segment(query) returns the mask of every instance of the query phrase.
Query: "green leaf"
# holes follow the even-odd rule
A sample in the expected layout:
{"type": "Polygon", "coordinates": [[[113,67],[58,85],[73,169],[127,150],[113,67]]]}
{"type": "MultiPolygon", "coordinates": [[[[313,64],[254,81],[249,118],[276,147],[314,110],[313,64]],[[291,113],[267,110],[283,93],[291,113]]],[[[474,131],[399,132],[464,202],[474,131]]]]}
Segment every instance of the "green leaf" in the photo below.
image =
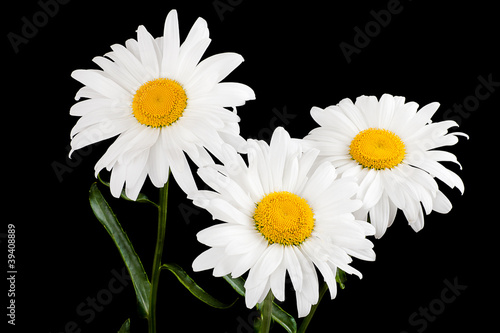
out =
{"type": "MultiPolygon", "coordinates": [[[[293,316],[283,310],[280,306],[273,302],[272,315],[273,320],[280,324],[287,332],[292,333],[297,332],[297,324],[293,316]]],[[[237,292],[242,296],[245,296],[245,290],[244,285],[245,281],[242,277],[234,278],[227,274],[224,278],[233,288],[237,292]]]]}
{"type": "Polygon", "coordinates": [[[287,332],[292,333],[296,333],[297,331],[297,324],[293,316],[288,313],[281,308],[280,306],[273,302],[272,315],[273,320],[280,324],[287,332]]]}
{"type": "Polygon", "coordinates": [[[127,267],[133,283],[139,307],[139,312],[141,316],[148,317],[149,313],[149,302],[151,286],[143,266],[127,235],[121,226],[115,215],[99,190],[95,182],[91,187],[89,194],[90,204],[94,213],[97,218],[105,228],[115,243],[127,267]]]}
{"type": "MultiPolygon", "coordinates": [[[[147,203],[151,204],[157,208],[159,207],[158,204],[157,204],[149,199],[145,194],[141,193],[139,193],[137,199],[135,200],[130,199],[126,194],[124,189],[121,193],[121,198],[122,198],[128,201],[143,203],[147,203]]],[[[110,183],[103,180],[100,176],[100,174],[98,174],[98,178],[100,182],[104,185],[108,187],[110,187],[110,183]]]]}
{"type": "Polygon", "coordinates": [[[234,278],[233,278],[229,275],[227,275],[223,277],[233,288],[237,293],[244,297],[245,295],[245,290],[244,285],[245,281],[242,277],[234,278]]]}
{"type": "Polygon", "coordinates": [[[206,292],[198,285],[195,282],[179,265],[173,263],[171,264],[164,264],[160,267],[163,269],[166,269],[173,273],[184,286],[196,297],[205,303],[215,308],[226,309],[232,306],[237,300],[230,304],[226,304],[219,301],[212,296],[206,292]]]}
{"type": "Polygon", "coordinates": [[[348,280],[347,279],[346,275],[344,271],[338,268],[337,267],[336,276],[336,280],[342,290],[343,288],[344,290],[345,286],[344,282],[348,280]]]}
{"type": "Polygon", "coordinates": [[[118,332],[119,333],[130,333],[130,318],[126,320],[123,324],[118,332]]]}

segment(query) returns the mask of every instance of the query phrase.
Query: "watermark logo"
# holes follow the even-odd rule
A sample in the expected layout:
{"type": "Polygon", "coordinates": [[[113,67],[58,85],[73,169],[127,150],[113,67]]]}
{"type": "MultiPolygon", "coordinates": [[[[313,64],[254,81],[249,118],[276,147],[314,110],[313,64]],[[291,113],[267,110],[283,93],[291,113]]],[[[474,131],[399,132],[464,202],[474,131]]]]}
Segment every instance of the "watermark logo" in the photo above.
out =
{"type": "Polygon", "coordinates": [[[446,110],[443,115],[444,120],[455,120],[459,126],[463,119],[467,119],[471,114],[479,109],[481,103],[488,99],[496,90],[500,85],[500,81],[494,81],[492,72],[486,76],[479,75],[477,78],[478,83],[474,89],[474,93],[465,97],[461,103],[454,103],[452,107],[446,110]]]}
{"type": "Polygon", "coordinates": [[[26,44],[38,35],[40,29],[47,25],[51,18],[55,17],[58,13],[61,5],[69,4],[70,0],[39,0],[37,3],[40,9],[30,16],[32,17],[23,16],[21,19],[22,25],[20,29],[17,33],[12,31],[7,34],[7,37],[15,54],[19,53],[21,45],[26,44]]]}
{"type": "Polygon", "coordinates": [[[244,0],[213,0],[212,4],[221,22],[224,21],[226,13],[231,12],[235,9],[236,6],[240,5],[243,1],[244,0]]]}
{"type": "MultiPolygon", "coordinates": [[[[248,314],[246,322],[241,316],[237,316],[236,320],[238,324],[236,331],[238,333],[253,333],[254,331],[254,322],[260,318],[260,312],[258,311],[253,311],[248,314]]],[[[228,333],[227,330],[226,333],[228,333]]]]}
{"type": "Polygon", "coordinates": [[[355,33],[352,44],[342,41],[339,46],[348,64],[352,63],[352,58],[354,54],[358,54],[370,44],[372,40],[378,36],[382,31],[382,29],[387,27],[391,23],[393,16],[401,13],[404,8],[399,0],[390,0],[387,4],[386,9],[382,9],[377,11],[371,9],[370,14],[373,19],[369,21],[364,25],[363,29],[357,26],[353,27],[355,33]]]}
{"type": "MultiPolygon", "coordinates": [[[[441,291],[439,297],[436,298],[430,301],[428,305],[419,307],[418,311],[413,312],[409,317],[408,321],[411,326],[416,332],[421,333],[427,329],[430,323],[433,323],[445,310],[447,306],[456,301],[459,296],[469,287],[458,282],[458,277],[456,277],[451,281],[446,279],[442,282],[445,286],[441,291]]],[[[400,333],[411,333],[408,331],[403,331],[400,333]]]]}
{"type": "Polygon", "coordinates": [[[65,323],[63,332],[80,333],[85,324],[90,324],[96,317],[98,313],[104,311],[105,307],[111,304],[113,297],[119,294],[126,289],[126,288],[132,281],[126,267],[123,267],[120,272],[114,269],[111,270],[112,277],[108,282],[106,287],[100,290],[93,296],[88,296],[86,299],[76,306],[75,312],[84,323],[80,323],[72,320],[65,323]]]}
{"type": "Polygon", "coordinates": [[[264,140],[269,142],[275,129],[279,126],[285,126],[289,124],[291,120],[293,120],[298,114],[289,113],[286,105],[281,108],[281,110],[275,107],[271,110],[274,115],[270,120],[268,126],[260,129],[256,137],[249,136],[251,139],[264,140]]]}

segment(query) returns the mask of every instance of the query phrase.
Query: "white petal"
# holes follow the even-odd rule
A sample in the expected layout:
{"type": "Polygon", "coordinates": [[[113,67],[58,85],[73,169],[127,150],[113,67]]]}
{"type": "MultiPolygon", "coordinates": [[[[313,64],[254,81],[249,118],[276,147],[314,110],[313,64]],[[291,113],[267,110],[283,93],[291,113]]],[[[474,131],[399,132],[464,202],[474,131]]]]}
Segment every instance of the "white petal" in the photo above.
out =
{"type": "Polygon", "coordinates": [[[291,279],[293,286],[296,291],[301,291],[302,289],[303,277],[303,273],[300,264],[299,259],[298,259],[293,246],[291,247],[287,247],[284,252],[284,260],[286,267],[291,279]]]}
{"type": "Polygon", "coordinates": [[[283,261],[275,271],[270,277],[270,286],[274,296],[279,300],[283,302],[285,299],[285,288],[286,268],[283,261]]]}
{"type": "Polygon", "coordinates": [[[322,259],[316,254],[323,250],[314,242],[303,242],[302,247],[305,253],[316,266],[322,275],[330,290],[331,299],[335,298],[337,292],[336,279],[335,280],[336,266],[333,270],[326,260],[322,260],[322,259]]]}
{"type": "Polygon", "coordinates": [[[104,98],[93,98],[78,102],[73,105],[70,110],[70,115],[75,116],[83,116],[94,111],[104,108],[108,109],[112,108],[116,106],[116,101],[110,99],[104,98]]]}
{"type": "Polygon", "coordinates": [[[92,99],[94,98],[98,99],[105,98],[105,96],[97,92],[93,89],[87,86],[84,86],[78,90],[75,96],[75,100],[79,100],[82,98],[88,98],[92,99]]]}
{"type": "Polygon", "coordinates": [[[451,202],[450,201],[441,191],[437,191],[436,196],[433,203],[433,210],[439,213],[445,214],[449,212],[451,210],[452,206],[451,202]]]}
{"type": "Polygon", "coordinates": [[[283,245],[278,244],[272,244],[266,249],[252,269],[251,269],[244,287],[252,289],[263,283],[268,280],[269,276],[277,269],[282,262],[285,250],[283,245]]]}
{"type": "Polygon", "coordinates": [[[149,80],[151,77],[138,58],[128,49],[122,45],[115,44],[110,47],[114,51],[105,55],[110,58],[121,67],[122,70],[126,71],[132,75],[139,84],[135,87],[130,87],[134,90],[138,90],[139,86],[149,80]]]}
{"type": "Polygon", "coordinates": [[[378,123],[378,115],[376,111],[378,108],[378,99],[374,96],[359,96],[355,102],[355,106],[359,108],[366,120],[367,125],[372,126],[378,123]]]}
{"type": "Polygon", "coordinates": [[[181,53],[189,53],[196,44],[203,40],[209,38],[209,30],[206,21],[202,18],[198,18],[193,25],[181,47],[181,53]]]}
{"type": "Polygon", "coordinates": [[[335,169],[332,164],[328,162],[324,162],[319,166],[311,176],[304,188],[301,192],[301,196],[302,196],[311,203],[315,202],[320,196],[324,195],[327,189],[332,183],[335,179],[336,175],[335,169]]]}
{"type": "Polygon", "coordinates": [[[262,238],[256,248],[252,251],[240,256],[240,260],[238,264],[233,268],[232,276],[236,278],[247,272],[250,268],[254,266],[257,261],[262,255],[268,246],[268,242],[262,238]]]}
{"type": "Polygon", "coordinates": [[[379,117],[378,122],[378,128],[389,128],[393,118],[395,105],[394,97],[388,94],[384,94],[380,99],[377,112],[379,117]]]}
{"type": "Polygon", "coordinates": [[[137,156],[127,164],[127,169],[126,184],[125,188],[127,197],[135,201],[144,183],[148,171],[147,164],[149,153],[149,148],[137,156]]]}
{"type": "Polygon", "coordinates": [[[189,196],[197,191],[197,187],[194,180],[193,175],[190,168],[183,151],[179,147],[176,142],[176,138],[171,135],[170,131],[166,131],[165,135],[161,135],[161,139],[165,141],[163,143],[167,148],[165,151],[170,167],[173,176],[181,189],[189,196]]]}
{"type": "Polygon", "coordinates": [[[288,151],[288,147],[290,143],[290,137],[288,133],[281,127],[275,129],[271,139],[269,155],[270,160],[269,165],[271,174],[270,180],[273,184],[272,185],[273,191],[276,191],[282,188],[282,183],[285,164],[286,159],[288,151]]]}
{"type": "Polygon", "coordinates": [[[339,107],[343,110],[344,110],[345,114],[353,123],[356,127],[358,131],[369,128],[363,115],[358,108],[354,105],[350,99],[344,99],[338,103],[339,107]]]}
{"type": "Polygon", "coordinates": [[[129,184],[128,179],[127,181],[125,190],[126,192],[127,197],[131,199],[132,200],[137,200],[138,195],[143,186],[148,173],[146,168],[144,168],[138,172],[136,176],[137,180],[134,182],[129,184]]]}
{"type": "Polygon", "coordinates": [[[198,256],[193,262],[192,267],[195,272],[210,269],[215,267],[219,261],[225,257],[224,250],[221,248],[210,248],[198,256]]]}
{"type": "Polygon", "coordinates": [[[137,121],[131,117],[125,118],[113,121],[111,124],[106,122],[102,123],[98,123],[87,127],[73,137],[71,144],[72,149],[70,155],[76,150],[80,149],[88,145],[108,139],[120,134],[137,125],[137,121]]]}
{"type": "Polygon", "coordinates": [[[105,167],[109,169],[124,155],[127,151],[130,146],[130,142],[143,130],[143,126],[136,122],[135,126],[131,127],[126,131],[121,134],[108,149],[106,152],[96,164],[95,167],[95,174],[96,176],[101,169],[105,167]]]}
{"type": "Polygon", "coordinates": [[[110,187],[111,193],[115,198],[119,198],[121,194],[125,182],[126,176],[126,166],[121,164],[117,163],[113,168],[110,179],[110,187]]]}
{"type": "Polygon", "coordinates": [[[222,54],[217,54],[205,59],[198,64],[192,77],[197,81],[190,84],[190,89],[197,90],[204,93],[210,91],[213,86],[222,80],[237,67],[243,62],[243,58],[241,55],[234,53],[220,53],[222,54]]]}
{"type": "Polygon", "coordinates": [[[297,158],[290,158],[289,156],[289,163],[288,161],[287,166],[284,170],[282,185],[282,189],[283,191],[294,192],[297,181],[298,174],[299,168],[299,163],[297,158]]]}
{"type": "Polygon", "coordinates": [[[147,31],[145,27],[141,25],[138,28],[137,33],[138,37],[139,49],[141,61],[145,68],[151,76],[151,79],[159,77],[159,62],[157,58],[157,53],[155,49],[156,44],[151,34],[147,31]]]}
{"type": "Polygon", "coordinates": [[[450,152],[437,150],[426,151],[427,158],[428,157],[436,161],[441,162],[443,161],[456,163],[459,166],[461,170],[462,168],[461,164],[458,161],[456,156],[450,152]]]}
{"type": "Polygon", "coordinates": [[[252,232],[248,228],[238,225],[227,223],[222,223],[207,228],[197,233],[197,237],[198,241],[206,245],[213,247],[224,247],[231,242],[234,237],[243,237],[252,232]]]}
{"type": "Polygon", "coordinates": [[[213,276],[217,277],[221,277],[230,274],[233,269],[237,264],[239,260],[239,256],[225,256],[223,259],[218,262],[213,271],[213,276]]]}
{"type": "Polygon", "coordinates": [[[189,79],[191,75],[211,41],[209,37],[209,32],[206,21],[200,17],[193,25],[185,40],[180,47],[179,52],[179,63],[176,76],[179,80],[183,81],[189,79]]]}
{"type": "Polygon", "coordinates": [[[229,244],[225,248],[225,250],[228,255],[234,255],[245,254],[253,251],[260,245],[263,238],[261,234],[260,234],[255,230],[250,230],[243,235],[239,237],[233,235],[233,237],[229,244]]]}
{"type": "Polygon", "coordinates": [[[419,209],[418,214],[416,219],[410,223],[409,224],[415,232],[417,232],[421,230],[424,226],[424,215],[421,207],[419,207],[419,209]]]}
{"type": "Polygon", "coordinates": [[[318,302],[319,294],[318,278],[315,269],[313,265],[304,255],[300,249],[296,248],[294,249],[301,266],[303,274],[303,280],[301,293],[302,293],[307,301],[311,304],[315,304],[318,302]]]}
{"type": "Polygon", "coordinates": [[[242,225],[246,226],[251,222],[249,217],[223,199],[212,199],[207,209],[212,215],[214,219],[218,219],[219,220],[242,225]]]}
{"type": "Polygon", "coordinates": [[[421,159],[416,166],[428,172],[432,175],[438,178],[446,184],[451,188],[457,187],[463,195],[464,192],[464,186],[463,182],[459,176],[439,163],[433,160],[427,159],[421,159]]]}
{"type": "Polygon", "coordinates": [[[149,176],[153,184],[158,188],[163,187],[168,180],[169,176],[169,163],[167,158],[164,152],[166,148],[164,144],[164,140],[160,137],[164,135],[165,131],[161,130],[159,134],[160,138],[156,142],[151,148],[150,150],[148,166],[149,168],[149,176]]]}
{"type": "Polygon", "coordinates": [[[382,237],[386,231],[388,226],[389,220],[390,209],[389,204],[389,200],[387,195],[383,195],[376,205],[371,208],[369,213],[370,215],[370,222],[375,226],[376,232],[375,237],[378,239],[382,237]]]}
{"type": "Polygon", "coordinates": [[[200,96],[194,97],[190,100],[191,103],[194,102],[202,104],[214,104],[227,107],[234,107],[244,105],[246,100],[251,100],[255,99],[255,94],[253,90],[246,85],[239,83],[227,82],[223,82],[217,84],[214,88],[205,94],[200,96]]]}
{"type": "MultiPolygon", "coordinates": [[[[178,62],[178,66],[176,74],[174,76],[179,82],[183,84],[186,91],[190,92],[192,91],[190,83],[194,73],[196,67],[201,58],[208,47],[211,41],[209,38],[201,40],[193,47],[189,49],[185,48],[183,43],[181,50],[178,62]]],[[[193,98],[193,95],[190,95],[189,98],[193,98]]]]}
{"type": "Polygon", "coordinates": [[[180,44],[177,10],[171,10],[167,16],[164,27],[163,40],[163,58],[161,64],[161,77],[171,77],[176,71],[178,61],[180,44]]]}
{"type": "Polygon", "coordinates": [[[372,207],[379,201],[381,196],[383,192],[383,188],[381,178],[381,171],[370,169],[360,185],[359,192],[359,197],[363,202],[364,207],[368,209],[372,207]]]}
{"type": "Polygon", "coordinates": [[[298,317],[301,318],[306,316],[309,314],[311,307],[311,303],[307,301],[307,299],[303,293],[297,293],[296,298],[297,307],[298,313],[298,317]]]}
{"type": "Polygon", "coordinates": [[[299,161],[299,166],[297,176],[297,181],[295,185],[295,189],[294,193],[301,192],[307,180],[307,175],[310,171],[314,164],[319,154],[319,150],[315,149],[310,149],[302,155],[299,161]]]}
{"type": "Polygon", "coordinates": [[[160,130],[154,128],[150,128],[146,126],[140,126],[134,136],[130,138],[126,148],[123,151],[119,160],[124,163],[128,164],[139,155],[143,153],[146,150],[148,150],[157,142],[160,130]]]}
{"type": "Polygon", "coordinates": [[[267,294],[270,288],[269,282],[270,281],[266,280],[252,288],[247,287],[248,279],[245,284],[245,302],[246,306],[250,309],[254,308],[256,304],[261,302],[265,297],[267,294]]]}
{"type": "Polygon", "coordinates": [[[398,208],[397,207],[390,199],[389,202],[390,211],[389,216],[389,220],[388,227],[390,227],[394,221],[397,213],[398,208]]]}
{"type": "Polygon", "coordinates": [[[70,135],[72,137],[77,133],[82,131],[91,126],[98,124],[100,128],[103,133],[101,136],[105,136],[106,132],[113,131],[114,122],[122,118],[129,118],[129,115],[123,113],[126,112],[113,112],[108,109],[102,108],[88,113],[84,116],[80,118],[72,129],[70,135]]]}
{"type": "Polygon", "coordinates": [[[103,57],[94,57],[93,62],[100,66],[108,76],[125,89],[130,93],[134,95],[134,88],[141,84],[129,71],[121,67],[116,63],[107,58],[103,57]]]}
{"type": "Polygon", "coordinates": [[[108,78],[104,75],[102,71],[94,70],[76,70],[72,72],[71,76],[75,79],[103,95],[109,98],[126,99],[130,98],[130,94],[114,81],[108,78]]]}
{"type": "Polygon", "coordinates": [[[436,112],[440,105],[437,101],[432,103],[428,104],[423,107],[418,111],[413,120],[416,124],[420,124],[420,126],[422,126],[431,122],[431,119],[435,112],[436,112]]]}

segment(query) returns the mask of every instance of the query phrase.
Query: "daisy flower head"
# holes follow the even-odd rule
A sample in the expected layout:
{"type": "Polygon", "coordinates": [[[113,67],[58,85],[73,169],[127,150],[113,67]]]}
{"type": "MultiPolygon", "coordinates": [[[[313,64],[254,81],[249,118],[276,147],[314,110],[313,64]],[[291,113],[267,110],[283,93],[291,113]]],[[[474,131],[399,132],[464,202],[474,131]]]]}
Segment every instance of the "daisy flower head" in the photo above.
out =
{"type": "Polygon", "coordinates": [[[431,103],[418,110],[419,105],[414,102],[405,102],[405,98],[385,94],[378,100],[373,96],[362,96],[357,98],[355,104],[349,99],[343,99],[339,104],[322,109],[313,106],[311,116],[320,126],[312,130],[303,140],[311,146],[320,150],[320,159],[332,163],[343,177],[355,178],[360,186],[356,197],[363,201],[363,206],[356,214],[357,218],[366,219],[368,214],[371,222],[376,228],[376,238],[382,237],[395,218],[398,209],[402,210],[410,226],[417,232],[424,227],[424,217],[422,205],[427,215],[432,211],[448,213],[453,205],[439,189],[435,178],[439,179],[451,188],[455,187],[464,193],[464,184],[459,176],[444,166],[439,162],[455,162],[460,166],[455,155],[437,148],[456,144],[460,135],[467,137],[464,133],[456,132],[448,133],[448,129],[459,125],[453,121],[432,122],[431,118],[439,107],[439,103],[431,103]]]}
{"type": "Polygon", "coordinates": [[[111,172],[110,188],[113,195],[117,198],[124,187],[127,196],[135,200],[147,176],[156,187],[162,187],[167,182],[170,169],[177,183],[188,195],[197,189],[184,152],[199,166],[214,162],[207,151],[220,158],[220,148],[224,142],[236,146],[245,142],[239,135],[239,119],[234,108],[242,105],[247,101],[255,98],[253,90],[244,84],[221,81],[243,61],[242,55],[234,53],[220,53],[199,61],[210,43],[209,32],[206,21],[200,18],[195,22],[185,40],[180,44],[177,12],[173,9],[166,18],[163,37],[155,38],[142,25],[137,28],[137,39],[127,39],[125,46],[116,44],[111,46],[112,52],[92,59],[102,70],[77,70],[72,73],[72,77],[85,85],[77,93],[76,100],[85,99],[76,103],[70,110],[71,115],[81,117],[71,131],[71,152],[97,142],[118,136],[95,166],[96,175],[104,168],[111,172]],[[234,107],[232,112],[224,107],[234,107]]]}
{"type": "Polygon", "coordinates": [[[336,268],[361,277],[361,273],[350,265],[353,257],[370,261],[375,259],[372,242],[365,237],[374,234],[375,230],[369,223],[355,219],[352,213],[361,207],[361,201],[353,199],[358,187],[354,180],[338,179],[334,166],[327,162],[314,167],[319,151],[314,149],[304,152],[298,140],[291,139],[288,133],[279,126],[274,132],[269,145],[263,141],[248,140],[246,148],[248,160],[248,166],[241,156],[231,149],[225,165],[208,166],[198,169],[199,176],[215,191],[199,191],[193,203],[205,209],[215,218],[223,222],[200,231],[197,235],[198,241],[210,247],[193,261],[193,269],[197,271],[213,269],[213,276],[223,276],[229,274],[235,278],[247,272],[245,301],[248,308],[253,308],[257,303],[262,302],[270,290],[278,300],[285,301],[285,278],[288,271],[296,296],[299,317],[308,315],[312,304],[317,304],[319,295],[317,268],[328,285],[332,300],[336,295],[336,268]]]}

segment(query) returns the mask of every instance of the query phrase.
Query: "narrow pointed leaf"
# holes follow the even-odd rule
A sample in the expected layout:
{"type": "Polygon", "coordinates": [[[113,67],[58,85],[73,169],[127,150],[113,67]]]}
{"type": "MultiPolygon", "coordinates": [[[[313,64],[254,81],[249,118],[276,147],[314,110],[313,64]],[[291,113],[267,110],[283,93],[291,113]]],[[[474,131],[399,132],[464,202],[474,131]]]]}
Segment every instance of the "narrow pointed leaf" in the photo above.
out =
{"type": "Polygon", "coordinates": [[[215,308],[226,309],[232,306],[236,301],[230,304],[223,303],[216,299],[201,288],[179,265],[171,263],[173,264],[164,264],[160,267],[163,269],[166,269],[173,273],[184,286],[196,297],[205,303],[215,308]]]}
{"type": "Polygon", "coordinates": [[[119,333],[130,333],[130,318],[126,320],[123,324],[118,332],[119,333]]]}
{"type": "Polygon", "coordinates": [[[143,266],[127,235],[121,226],[115,215],[99,190],[95,182],[91,187],[89,195],[90,204],[95,215],[107,231],[115,243],[126,265],[133,283],[141,316],[146,317],[149,315],[149,302],[151,286],[143,266]]]}
{"type": "Polygon", "coordinates": [[[245,280],[241,277],[236,278],[232,278],[231,275],[227,275],[223,277],[233,288],[237,293],[244,297],[245,295],[245,290],[244,286],[245,280]]]}
{"type": "Polygon", "coordinates": [[[280,306],[273,302],[272,315],[273,320],[280,324],[287,332],[292,333],[296,333],[297,331],[297,324],[293,316],[288,313],[281,308],[280,306]]]}
{"type": "MultiPolygon", "coordinates": [[[[296,321],[292,315],[283,310],[280,306],[273,302],[272,315],[272,319],[281,325],[287,332],[292,333],[297,333],[297,325],[296,321]]],[[[245,296],[245,290],[244,285],[245,281],[242,277],[234,278],[227,274],[224,278],[233,288],[237,292],[242,296],[245,296]]]]}

